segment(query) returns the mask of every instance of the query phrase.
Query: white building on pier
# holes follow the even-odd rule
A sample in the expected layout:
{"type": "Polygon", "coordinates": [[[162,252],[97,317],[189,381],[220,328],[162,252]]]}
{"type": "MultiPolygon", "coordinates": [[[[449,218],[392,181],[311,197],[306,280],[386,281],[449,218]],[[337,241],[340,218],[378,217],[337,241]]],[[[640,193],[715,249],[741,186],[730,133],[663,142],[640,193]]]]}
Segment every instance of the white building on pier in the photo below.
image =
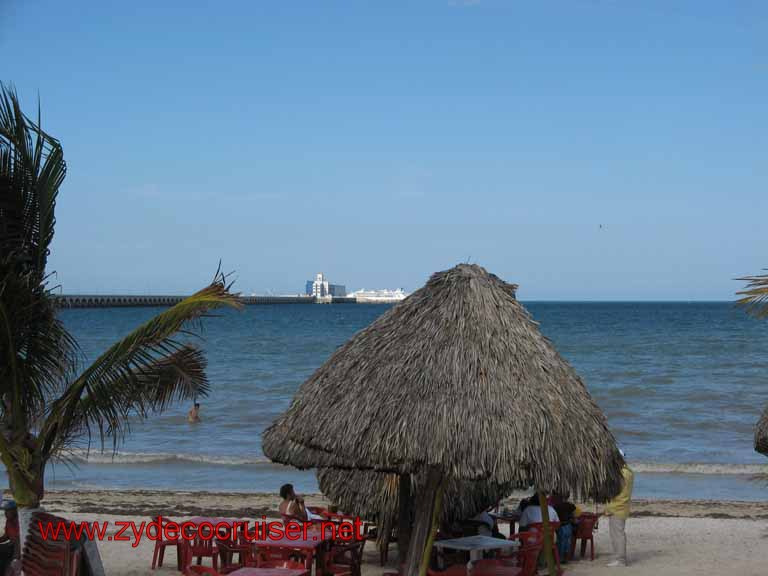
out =
{"type": "Polygon", "coordinates": [[[339,297],[346,297],[346,289],[344,285],[330,284],[325,277],[323,273],[317,273],[314,281],[307,281],[305,293],[316,298],[339,297]]]}

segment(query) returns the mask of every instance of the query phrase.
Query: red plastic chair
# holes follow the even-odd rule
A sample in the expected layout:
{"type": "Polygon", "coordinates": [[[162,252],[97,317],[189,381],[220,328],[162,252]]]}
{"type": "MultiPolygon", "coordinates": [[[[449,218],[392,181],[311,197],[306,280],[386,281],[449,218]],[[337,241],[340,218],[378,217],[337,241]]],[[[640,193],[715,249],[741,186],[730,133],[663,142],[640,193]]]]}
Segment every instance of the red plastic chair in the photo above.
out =
{"type": "Polygon", "coordinates": [[[204,538],[199,530],[195,530],[193,537],[190,539],[184,538],[181,546],[182,552],[184,571],[193,564],[193,558],[197,558],[197,565],[200,566],[203,558],[211,558],[212,565],[214,570],[218,571],[219,548],[215,543],[215,538],[204,538]]]}
{"type": "Polygon", "coordinates": [[[59,522],[69,523],[66,519],[42,512],[37,512],[33,516],[21,560],[23,574],[30,576],[77,576],[80,562],[80,553],[78,549],[73,549],[71,542],[61,537],[57,540],[50,539],[44,540],[40,532],[39,523],[50,523],[55,524],[59,522]]]}
{"type": "MultiPolygon", "coordinates": [[[[527,543],[523,544],[518,553],[521,571],[520,576],[534,576],[537,572],[539,556],[543,547],[543,538],[536,543],[529,539],[527,543]]],[[[562,572],[558,566],[558,573],[562,572]]]]}
{"type": "Polygon", "coordinates": [[[324,558],[325,561],[323,571],[326,575],[331,574],[335,576],[361,576],[362,553],[365,544],[365,540],[361,540],[350,543],[332,543],[324,558]]]}
{"type": "MultiPolygon", "coordinates": [[[[555,562],[558,573],[561,571],[559,552],[556,543],[556,533],[562,523],[558,522],[550,522],[549,525],[551,535],[552,549],[555,562]]],[[[543,523],[532,523],[527,527],[529,531],[535,531],[542,534],[542,547],[543,545],[543,523]]]]}
{"type": "Polygon", "coordinates": [[[225,538],[221,537],[217,537],[217,547],[218,545],[221,564],[219,570],[223,575],[243,567],[250,566],[255,566],[255,560],[254,556],[255,546],[253,541],[248,539],[244,531],[238,531],[225,538]],[[234,561],[235,554],[237,554],[237,562],[234,561]]]}
{"type": "Polygon", "coordinates": [[[590,547],[590,558],[593,562],[595,555],[594,534],[599,517],[597,514],[584,513],[578,517],[578,522],[572,536],[570,555],[571,560],[575,557],[575,553],[577,540],[581,540],[581,559],[585,556],[587,544],[589,543],[590,547]]]}
{"type": "Polygon", "coordinates": [[[538,558],[543,547],[543,536],[541,532],[532,531],[518,533],[510,536],[510,540],[519,540],[522,545],[509,556],[501,556],[494,559],[478,561],[475,565],[476,572],[481,576],[491,576],[498,574],[521,576],[527,576],[536,574],[538,558]]]}
{"type": "Polygon", "coordinates": [[[481,560],[475,563],[474,568],[476,576],[536,576],[538,567],[538,559],[543,546],[543,535],[538,532],[522,532],[509,539],[521,540],[521,546],[512,557],[505,557],[488,560],[481,560]]]}
{"type": "Polygon", "coordinates": [[[267,546],[257,548],[254,559],[246,564],[250,566],[261,568],[282,568],[288,561],[308,570],[312,569],[312,556],[303,550],[285,547],[280,547],[267,546]]]}
{"type": "MultiPolygon", "coordinates": [[[[182,568],[182,556],[179,537],[168,539],[162,539],[162,532],[157,537],[154,548],[151,569],[155,569],[158,567],[162,567],[164,558],[165,549],[168,547],[176,547],[177,563],[177,567],[180,571],[182,568]]],[[[160,522],[163,517],[158,517],[151,519],[155,522],[160,522]]],[[[161,523],[164,527],[170,520],[166,519],[161,523]]]]}
{"type": "Polygon", "coordinates": [[[68,542],[55,543],[30,541],[33,538],[28,538],[22,557],[22,573],[29,576],[76,576],[78,572],[79,560],[79,555],[77,551],[72,551],[68,542]]]}
{"type": "Polygon", "coordinates": [[[519,540],[521,548],[534,546],[543,547],[543,534],[538,531],[523,531],[510,536],[509,540],[519,540]]]}
{"type": "Polygon", "coordinates": [[[230,539],[223,540],[219,539],[217,542],[221,564],[219,569],[224,574],[247,566],[252,562],[253,554],[253,544],[248,542],[234,541],[230,539]],[[237,553],[237,561],[234,560],[237,553]]]}

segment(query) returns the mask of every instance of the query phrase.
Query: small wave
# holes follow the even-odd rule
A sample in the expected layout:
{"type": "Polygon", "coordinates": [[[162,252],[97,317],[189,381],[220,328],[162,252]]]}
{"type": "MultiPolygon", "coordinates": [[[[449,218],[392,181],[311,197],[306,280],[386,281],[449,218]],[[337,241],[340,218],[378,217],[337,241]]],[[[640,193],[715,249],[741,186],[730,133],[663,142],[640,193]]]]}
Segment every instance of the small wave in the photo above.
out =
{"type": "Polygon", "coordinates": [[[643,473],[688,474],[719,475],[745,475],[749,476],[768,473],[768,465],[760,464],[738,464],[716,463],[670,463],[648,462],[634,462],[630,461],[629,464],[633,471],[643,473]]]}
{"type": "Polygon", "coordinates": [[[140,453],[121,452],[114,454],[95,451],[75,450],[70,454],[76,463],[81,464],[117,465],[134,464],[156,464],[185,463],[204,464],[216,466],[249,466],[272,465],[271,461],[262,456],[244,457],[207,455],[203,454],[140,453]]]}
{"type": "MultiPolygon", "coordinates": [[[[222,455],[121,452],[114,455],[97,451],[75,450],[71,455],[77,464],[109,465],[146,464],[150,465],[177,464],[192,464],[233,467],[244,466],[260,467],[269,466],[279,466],[263,456],[242,457],[222,455]]],[[[735,475],[751,475],[768,474],[768,464],[692,463],[671,463],[629,460],[630,466],[635,472],[646,473],[675,474],[735,475]]]]}

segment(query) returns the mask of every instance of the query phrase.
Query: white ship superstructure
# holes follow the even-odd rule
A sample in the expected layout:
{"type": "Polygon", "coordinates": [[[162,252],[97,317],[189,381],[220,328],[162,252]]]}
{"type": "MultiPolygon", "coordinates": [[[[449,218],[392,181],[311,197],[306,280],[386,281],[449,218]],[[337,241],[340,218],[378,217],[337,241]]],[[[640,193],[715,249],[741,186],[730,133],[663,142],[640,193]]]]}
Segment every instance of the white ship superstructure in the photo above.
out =
{"type": "Polygon", "coordinates": [[[350,293],[349,296],[355,298],[357,302],[388,303],[398,302],[404,299],[409,295],[401,289],[393,290],[384,289],[378,290],[370,290],[363,289],[350,293]]]}

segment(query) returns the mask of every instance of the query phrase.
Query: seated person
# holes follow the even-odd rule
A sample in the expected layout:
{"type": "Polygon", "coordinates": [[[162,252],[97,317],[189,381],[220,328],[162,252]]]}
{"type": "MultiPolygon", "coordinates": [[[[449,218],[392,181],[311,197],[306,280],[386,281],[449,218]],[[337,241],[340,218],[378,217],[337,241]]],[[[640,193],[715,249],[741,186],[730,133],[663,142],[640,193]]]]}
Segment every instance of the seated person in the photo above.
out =
{"type": "Polygon", "coordinates": [[[308,519],[307,511],[305,507],[303,498],[297,495],[292,484],[284,484],[280,489],[280,496],[282,500],[279,506],[279,512],[281,515],[290,516],[299,521],[304,521],[308,519]]]}
{"type": "Polygon", "coordinates": [[[4,534],[0,538],[0,575],[5,574],[12,562],[20,556],[18,515],[15,502],[11,501],[4,501],[1,508],[4,509],[6,521],[4,534]]]}
{"type": "Polygon", "coordinates": [[[294,488],[292,484],[284,484],[280,490],[280,496],[283,499],[279,506],[279,510],[280,514],[294,517],[293,519],[300,521],[323,520],[323,517],[312,512],[306,508],[303,497],[295,493],[294,488]]]}
{"type": "Polygon", "coordinates": [[[572,503],[568,501],[570,495],[568,492],[561,494],[554,492],[551,498],[552,506],[555,510],[560,521],[561,525],[557,532],[557,538],[558,552],[562,563],[567,563],[570,553],[571,543],[571,539],[576,520],[576,506],[572,503]]]}
{"type": "Polygon", "coordinates": [[[492,506],[481,512],[470,520],[477,526],[477,534],[481,535],[490,536],[497,538],[506,539],[506,535],[502,534],[495,519],[489,514],[496,506],[492,506]]]}
{"type": "Polygon", "coordinates": [[[492,535],[495,527],[495,522],[489,514],[487,510],[483,510],[471,519],[473,523],[477,526],[477,533],[480,535],[484,535],[488,536],[492,535]]]}
{"type": "MultiPolygon", "coordinates": [[[[519,521],[520,531],[526,531],[531,524],[542,523],[541,509],[538,500],[538,496],[534,495],[530,498],[520,502],[521,514],[519,521]]],[[[548,514],[550,522],[558,522],[559,518],[554,508],[548,504],[548,514]]]]}

